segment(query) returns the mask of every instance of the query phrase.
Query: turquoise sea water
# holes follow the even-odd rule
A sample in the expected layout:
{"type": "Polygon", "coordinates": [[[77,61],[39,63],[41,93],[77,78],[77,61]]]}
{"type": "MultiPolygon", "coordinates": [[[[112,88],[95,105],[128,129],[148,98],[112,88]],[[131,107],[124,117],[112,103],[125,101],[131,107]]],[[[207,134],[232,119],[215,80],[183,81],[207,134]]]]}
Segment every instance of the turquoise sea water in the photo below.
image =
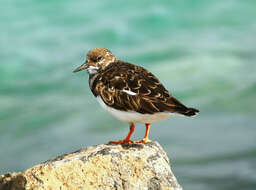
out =
{"type": "MultiPolygon", "coordinates": [[[[195,190],[241,190],[252,190],[256,188],[256,47],[256,1],[250,0],[205,1],[201,0],[189,1],[182,0],[166,1],[143,0],[139,1],[68,1],[46,0],[42,1],[22,0],[0,0],[0,173],[20,171],[53,157],[76,150],[82,147],[106,142],[123,138],[128,133],[128,126],[114,119],[100,107],[92,95],[88,86],[88,76],[85,71],[74,75],[72,71],[84,61],[85,52],[94,47],[107,47],[119,58],[145,67],[155,74],[172,94],[187,105],[200,109],[200,114],[197,118],[174,117],[153,125],[150,136],[152,140],[157,140],[163,146],[172,162],[174,172],[184,189],[195,190]]],[[[141,138],[144,134],[144,125],[137,125],[135,139],[141,138]]]]}

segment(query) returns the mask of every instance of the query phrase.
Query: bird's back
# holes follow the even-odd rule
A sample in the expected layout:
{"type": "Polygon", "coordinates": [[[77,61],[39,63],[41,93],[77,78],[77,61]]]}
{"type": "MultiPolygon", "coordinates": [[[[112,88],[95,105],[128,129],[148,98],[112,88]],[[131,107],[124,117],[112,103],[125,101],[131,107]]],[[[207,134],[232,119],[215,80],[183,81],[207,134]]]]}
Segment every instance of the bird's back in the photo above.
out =
{"type": "Polygon", "coordinates": [[[195,115],[198,110],[189,108],[185,106],[171,95],[160,82],[153,74],[142,67],[138,66],[125,62],[119,60],[119,61],[110,65],[105,69],[99,72],[94,78],[94,84],[92,90],[95,96],[99,95],[102,99],[106,105],[110,106],[118,110],[124,111],[137,112],[143,114],[150,114],[166,112],[175,113],[191,116],[195,115]]]}

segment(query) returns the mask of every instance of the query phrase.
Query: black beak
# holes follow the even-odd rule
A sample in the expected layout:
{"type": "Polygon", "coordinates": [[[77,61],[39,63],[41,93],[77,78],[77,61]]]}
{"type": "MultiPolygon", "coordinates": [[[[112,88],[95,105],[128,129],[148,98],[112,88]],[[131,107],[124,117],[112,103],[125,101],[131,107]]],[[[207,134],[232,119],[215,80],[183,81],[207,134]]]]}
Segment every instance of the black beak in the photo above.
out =
{"type": "Polygon", "coordinates": [[[87,69],[88,67],[87,61],[73,71],[75,74],[75,72],[79,72],[79,71],[87,69]]]}

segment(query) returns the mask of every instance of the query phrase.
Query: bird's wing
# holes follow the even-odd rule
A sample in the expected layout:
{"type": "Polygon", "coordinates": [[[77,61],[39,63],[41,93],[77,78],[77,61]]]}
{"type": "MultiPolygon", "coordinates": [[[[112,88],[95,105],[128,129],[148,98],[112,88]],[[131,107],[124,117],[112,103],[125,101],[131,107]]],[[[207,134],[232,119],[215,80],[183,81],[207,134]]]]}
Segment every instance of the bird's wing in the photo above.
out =
{"type": "Polygon", "coordinates": [[[119,61],[118,63],[111,66],[103,73],[99,79],[95,88],[96,94],[100,95],[102,99],[107,105],[119,110],[126,111],[133,111],[145,114],[152,114],[158,112],[176,112],[183,111],[187,108],[180,102],[171,95],[154,75],[145,69],[141,67],[131,64],[124,62],[119,61]]]}

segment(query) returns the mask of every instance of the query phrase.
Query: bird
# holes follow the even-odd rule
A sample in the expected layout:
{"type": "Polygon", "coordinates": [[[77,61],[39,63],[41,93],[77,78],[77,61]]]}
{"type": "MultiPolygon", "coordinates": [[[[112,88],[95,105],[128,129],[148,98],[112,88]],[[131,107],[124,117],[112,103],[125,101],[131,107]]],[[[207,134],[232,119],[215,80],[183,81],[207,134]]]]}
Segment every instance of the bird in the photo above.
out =
{"type": "Polygon", "coordinates": [[[198,109],[187,107],[174,97],[153,74],[143,67],[139,66],[120,60],[109,50],[105,48],[94,48],[89,50],[86,56],[86,61],[80,66],[73,71],[75,73],[83,70],[87,70],[89,77],[89,87],[99,103],[104,109],[117,119],[121,121],[129,124],[130,128],[128,135],[124,139],[115,141],[110,141],[109,144],[121,144],[144,143],[148,143],[152,141],[148,138],[151,124],[165,119],[170,116],[179,115],[191,117],[195,116],[199,113],[198,109]],[[131,136],[135,129],[135,123],[141,123],[145,124],[145,134],[143,139],[136,141],[131,140],[131,136]]]}

